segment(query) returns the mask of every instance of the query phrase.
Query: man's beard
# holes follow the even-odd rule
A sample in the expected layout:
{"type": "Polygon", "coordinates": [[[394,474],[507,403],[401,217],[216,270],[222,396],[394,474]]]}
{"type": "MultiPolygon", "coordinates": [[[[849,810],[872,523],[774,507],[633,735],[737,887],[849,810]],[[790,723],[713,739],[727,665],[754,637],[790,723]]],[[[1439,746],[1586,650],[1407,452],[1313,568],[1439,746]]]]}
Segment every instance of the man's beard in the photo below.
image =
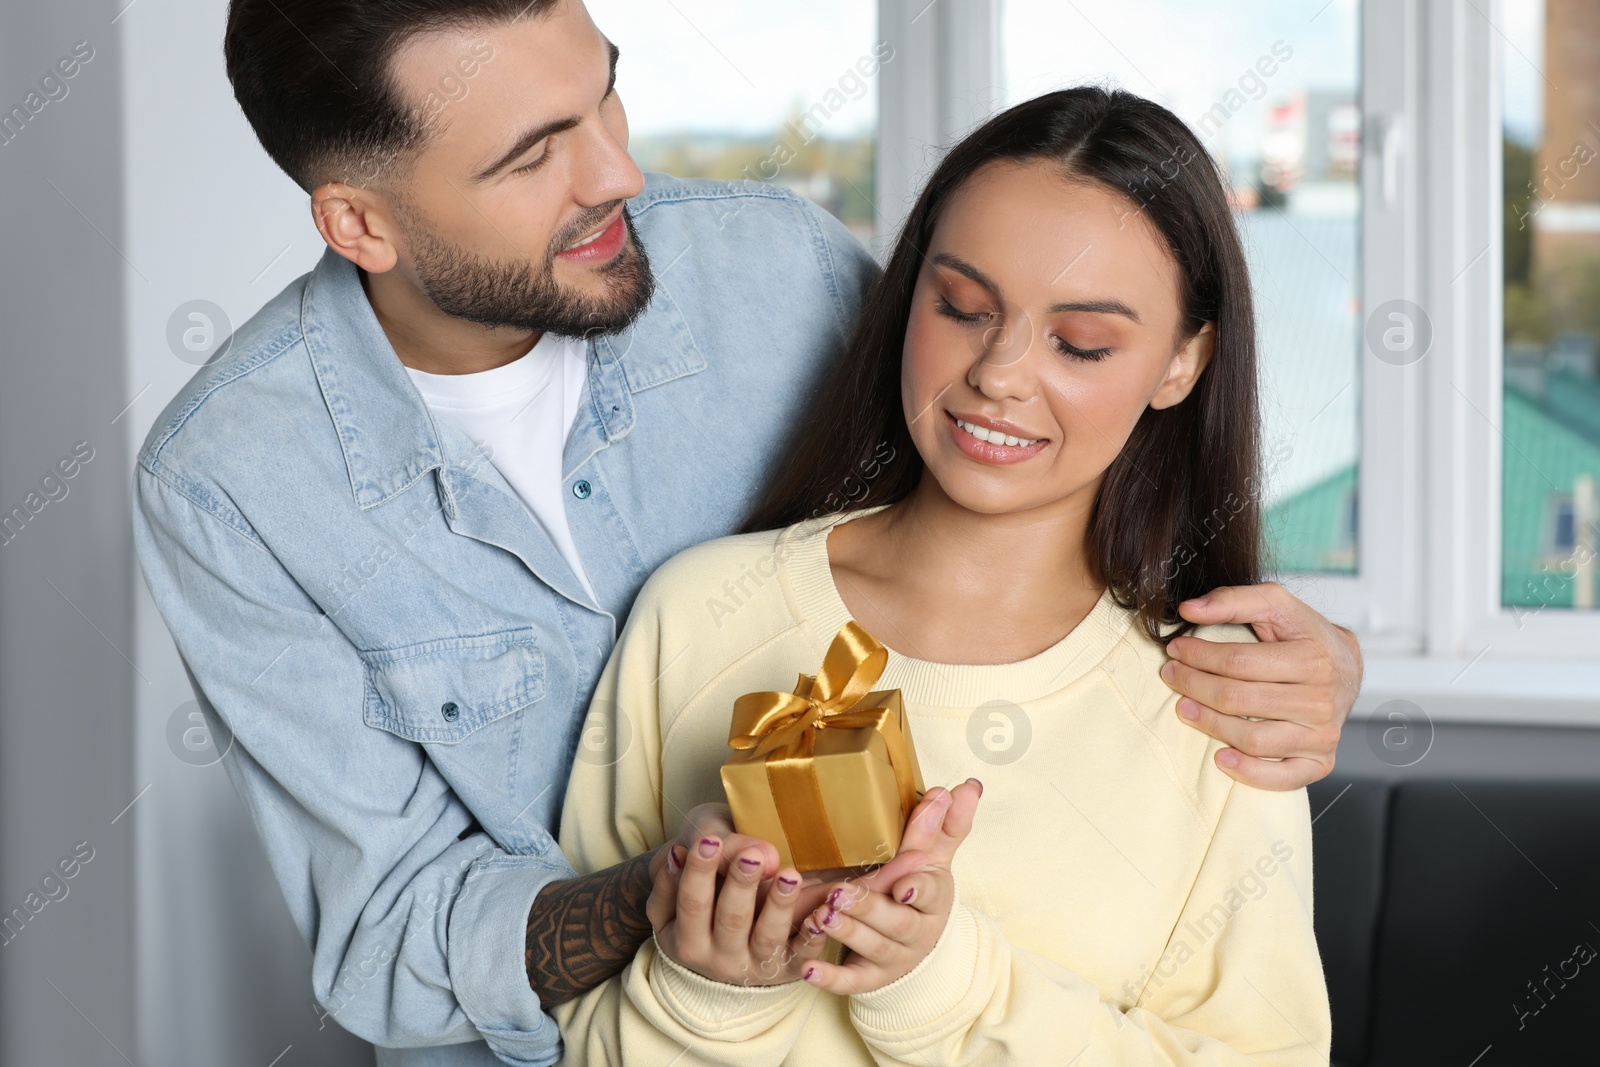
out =
{"type": "Polygon", "coordinates": [[[655,285],[648,257],[625,205],[621,214],[629,237],[617,257],[598,272],[605,282],[604,292],[596,297],[563,287],[554,277],[555,255],[605,218],[615,207],[615,202],[588,212],[555,235],[541,265],[494,260],[447,241],[432,230],[409,204],[398,203],[397,214],[402,215],[414,269],[425,294],[444,313],[490,327],[507,327],[577,338],[618,333],[633,323],[649,304],[655,285]]]}

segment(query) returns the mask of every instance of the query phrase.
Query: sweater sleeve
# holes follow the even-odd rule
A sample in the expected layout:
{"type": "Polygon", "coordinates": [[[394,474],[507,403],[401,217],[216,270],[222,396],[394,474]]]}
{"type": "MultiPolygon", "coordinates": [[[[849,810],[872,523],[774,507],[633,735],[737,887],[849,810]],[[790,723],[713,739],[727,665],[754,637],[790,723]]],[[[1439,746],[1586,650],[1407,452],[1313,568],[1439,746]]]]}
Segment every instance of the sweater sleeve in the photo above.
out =
{"type": "MultiPolygon", "coordinates": [[[[753,1067],[779,1064],[791,1053],[819,993],[801,981],[775,986],[750,986],[717,982],[681,967],[664,954],[652,938],[621,974],[552,1012],[562,1028],[567,1064],[724,1064],[753,1067]]],[[[664,639],[660,606],[670,595],[672,568],[652,578],[642,591],[600,681],[586,721],[564,802],[560,839],[579,873],[605,868],[661,844],[676,833],[684,812],[663,810],[662,739],[663,689],[677,689],[662,680],[685,650],[664,639]]]]}
{"type": "Polygon", "coordinates": [[[1069,1063],[1077,1067],[1148,1065],[1302,1067],[1327,1064],[1332,1031],[1328,1001],[1312,924],[1311,829],[1306,791],[1270,792],[1233,784],[1210,847],[1161,959],[1146,969],[1138,1001],[1126,1010],[1102,996],[1096,986],[1069,968],[1009,944],[998,924],[971,905],[959,905],[934,951],[912,972],[880,990],[852,997],[851,1018],[879,1064],[1069,1063]]]}

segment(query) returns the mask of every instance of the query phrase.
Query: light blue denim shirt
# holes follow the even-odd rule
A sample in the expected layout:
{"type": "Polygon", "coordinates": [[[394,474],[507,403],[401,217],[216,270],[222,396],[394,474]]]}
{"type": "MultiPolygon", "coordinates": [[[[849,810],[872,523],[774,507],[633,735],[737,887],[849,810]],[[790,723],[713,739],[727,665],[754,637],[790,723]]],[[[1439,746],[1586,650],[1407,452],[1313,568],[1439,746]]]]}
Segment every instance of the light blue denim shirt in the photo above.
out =
{"type": "Polygon", "coordinates": [[[380,1064],[551,1064],[560,1057],[559,1028],[542,1010],[523,970],[525,918],[541,887],[573,873],[553,839],[570,764],[593,688],[637,590],[655,567],[686,546],[731,532],[749,511],[826,365],[840,350],[878,267],[856,239],[828,214],[782,189],[757,183],[688,182],[653,174],[630,207],[659,279],[653,303],[629,331],[592,342],[582,403],[562,456],[571,532],[601,602],[593,604],[555,546],[465,434],[431,415],[384,335],[352,264],[331,252],[239,329],[223,357],[204,367],[159,417],[138,458],[134,535],[147,582],[205,706],[234,736],[224,766],[254,823],[297,926],[312,948],[314,995],[330,1018],[380,1047],[380,1064]]]}

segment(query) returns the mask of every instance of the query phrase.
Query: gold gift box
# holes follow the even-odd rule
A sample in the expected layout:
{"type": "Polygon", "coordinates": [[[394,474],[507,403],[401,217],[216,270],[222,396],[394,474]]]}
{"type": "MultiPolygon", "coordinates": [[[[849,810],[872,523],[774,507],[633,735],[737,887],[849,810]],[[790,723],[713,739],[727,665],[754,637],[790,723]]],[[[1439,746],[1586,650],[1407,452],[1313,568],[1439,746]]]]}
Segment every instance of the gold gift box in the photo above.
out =
{"type": "Polygon", "coordinates": [[[720,771],[737,832],[769,840],[777,846],[782,864],[803,871],[883,864],[897,852],[906,820],[924,789],[901,695],[898,689],[872,690],[887,662],[887,650],[853,620],[838,631],[817,676],[801,674],[794,692],[749,693],[737,700],[728,744],[736,750],[720,771]]]}

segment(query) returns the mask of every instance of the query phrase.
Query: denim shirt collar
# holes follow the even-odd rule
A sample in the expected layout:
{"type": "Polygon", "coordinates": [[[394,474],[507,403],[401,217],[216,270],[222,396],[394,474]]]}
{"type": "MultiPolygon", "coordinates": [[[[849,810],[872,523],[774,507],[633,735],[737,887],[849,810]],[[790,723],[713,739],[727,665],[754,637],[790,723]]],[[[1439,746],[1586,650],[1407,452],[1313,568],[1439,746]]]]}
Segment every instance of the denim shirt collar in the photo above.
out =
{"type": "MultiPolygon", "coordinates": [[[[314,270],[301,300],[301,327],[312,366],[339,437],[355,501],[362,510],[377,507],[405,490],[430,470],[439,470],[449,496],[453,471],[470,471],[481,462],[476,456],[453,454],[442,438],[432,416],[388,340],[368,300],[355,264],[328,248],[314,270]]],[[[570,431],[563,457],[564,478],[600,450],[627,436],[635,421],[631,394],[704,369],[707,365],[675,300],[659,284],[649,308],[627,331],[591,341],[585,406],[570,431]]]]}

